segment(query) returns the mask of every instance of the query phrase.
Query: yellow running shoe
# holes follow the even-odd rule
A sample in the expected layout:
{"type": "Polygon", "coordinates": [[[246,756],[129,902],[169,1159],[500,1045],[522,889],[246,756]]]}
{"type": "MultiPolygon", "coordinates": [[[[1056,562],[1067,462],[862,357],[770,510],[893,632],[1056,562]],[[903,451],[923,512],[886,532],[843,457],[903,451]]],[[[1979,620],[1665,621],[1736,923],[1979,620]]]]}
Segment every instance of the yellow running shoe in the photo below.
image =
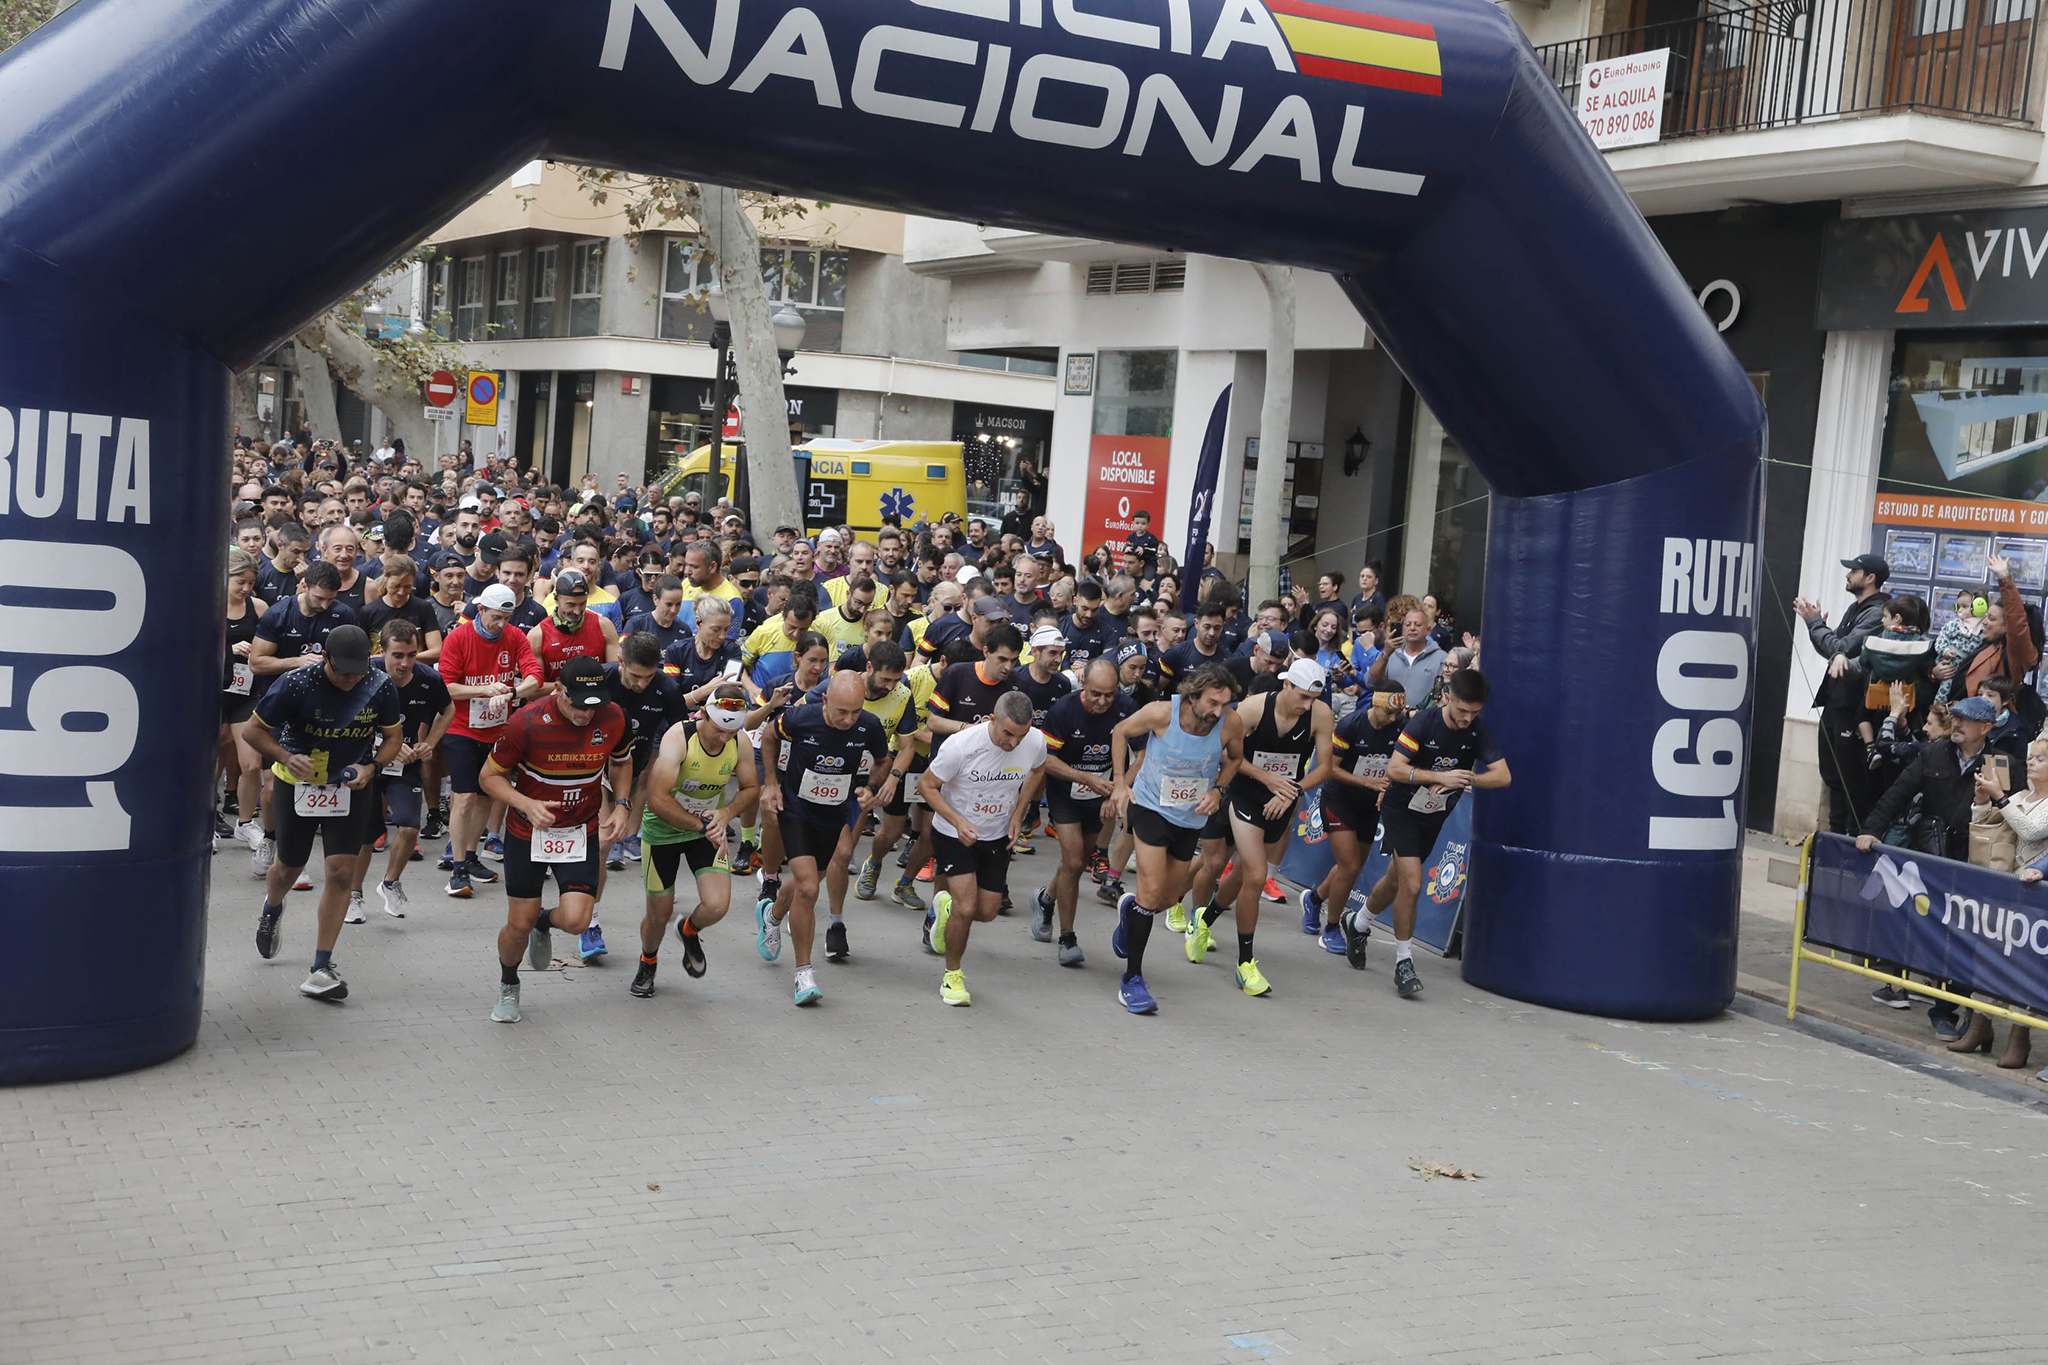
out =
{"type": "Polygon", "coordinates": [[[940,990],[940,999],[949,1006],[967,1006],[971,1003],[969,993],[965,984],[963,971],[949,970],[943,974],[940,990]]]}
{"type": "Polygon", "coordinates": [[[945,954],[945,935],[952,905],[952,898],[949,892],[941,890],[935,895],[932,902],[932,909],[934,917],[931,929],[931,943],[935,952],[941,956],[945,954]]]}
{"type": "Polygon", "coordinates": [[[1200,914],[1189,917],[1189,932],[1186,939],[1185,950],[1188,961],[1193,964],[1200,965],[1214,941],[1209,927],[1200,914]]]}
{"type": "Polygon", "coordinates": [[[1271,991],[1270,983],[1265,979],[1259,967],[1257,959],[1240,964],[1236,967],[1236,978],[1240,987],[1246,995],[1255,997],[1264,996],[1271,991]]]}
{"type": "Polygon", "coordinates": [[[1184,935],[1190,931],[1190,925],[1184,901],[1173,904],[1166,912],[1166,926],[1170,931],[1184,935]]]}

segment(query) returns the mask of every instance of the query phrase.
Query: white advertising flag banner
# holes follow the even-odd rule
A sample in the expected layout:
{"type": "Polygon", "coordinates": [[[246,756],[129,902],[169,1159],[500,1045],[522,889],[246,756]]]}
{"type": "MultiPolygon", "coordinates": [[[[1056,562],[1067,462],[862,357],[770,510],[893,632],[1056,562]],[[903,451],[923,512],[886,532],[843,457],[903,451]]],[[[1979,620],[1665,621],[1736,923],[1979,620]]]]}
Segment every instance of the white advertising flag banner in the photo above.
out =
{"type": "Polygon", "coordinates": [[[1577,111],[1580,121],[1598,148],[1604,150],[1659,142],[1670,50],[1665,48],[1627,56],[1587,62],[1581,70],[1577,111]]]}

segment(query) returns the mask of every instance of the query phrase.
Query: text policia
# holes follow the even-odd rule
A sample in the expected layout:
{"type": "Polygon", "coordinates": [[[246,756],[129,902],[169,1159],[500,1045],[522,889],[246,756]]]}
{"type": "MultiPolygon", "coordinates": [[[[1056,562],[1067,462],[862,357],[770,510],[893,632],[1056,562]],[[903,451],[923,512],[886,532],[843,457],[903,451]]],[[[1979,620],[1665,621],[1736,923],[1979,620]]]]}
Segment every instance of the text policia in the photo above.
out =
{"type": "MultiPolygon", "coordinates": [[[[0,710],[18,709],[28,725],[0,735],[0,776],[82,779],[84,805],[0,807],[0,852],[125,850],[130,846],[130,817],[120,804],[111,776],[129,762],[140,727],[140,703],[131,680],[112,668],[70,662],[37,673],[25,696],[17,695],[14,666],[0,665],[0,710]],[[103,717],[97,729],[67,728],[67,719],[103,717]]],[[[0,516],[44,520],[67,514],[80,523],[150,523],[150,433],[147,419],[0,407],[0,516]],[[77,471],[76,498],[68,498],[74,451],[77,471]]],[[[1,609],[0,657],[109,657],[130,647],[142,630],[147,594],[143,567],[131,554],[113,545],[0,539],[0,585],[60,584],[96,607],[11,605],[1,609]]]]}
{"type": "MultiPolygon", "coordinates": [[[[1419,195],[1425,177],[1357,164],[1366,131],[1364,108],[1345,106],[1340,127],[1320,126],[1304,96],[1288,93],[1267,109],[1246,109],[1245,88],[1231,83],[1195,94],[1218,103],[1213,128],[1206,125],[1179,84],[1164,72],[1130,72],[1132,50],[1149,48],[1226,64],[1246,49],[1277,72],[1296,73],[1293,51],[1272,15],[1258,0],[1226,0],[1214,24],[1198,34],[1186,3],[1160,4],[1161,25],[1086,14],[1066,5],[1052,5],[1052,19],[1072,37],[1103,42],[1106,61],[1091,61],[1056,53],[1031,53],[1012,70],[1011,46],[898,25],[878,25],[862,33],[855,52],[835,51],[817,12],[799,6],[786,11],[756,52],[735,53],[740,0],[719,0],[701,43],[665,0],[613,0],[599,67],[625,71],[636,31],[651,32],[689,81],[739,94],[778,93],[794,88],[784,81],[763,90],[770,77],[787,77],[810,87],[820,109],[852,107],[870,115],[1085,149],[1107,148],[1120,142],[1127,155],[1144,156],[1158,123],[1165,123],[1198,165],[1247,173],[1268,159],[1296,164],[1301,181],[1407,196],[1419,195]],[[899,74],[904,57],[979,69],[978,91],[971,104],[885,87],[884,60],[899,74]],[[1103,115],[1093,122],[1075,123],[1049,116],[1039,105],[1051,86],[1091,87],[1104,94],[1103,115]],[[842,91],[840,71],[852,73],[842,91]]],[[[1043,28],[1047,20],[1039,3],[1024,0],[1013,23],[1007,0],[956,0],[931,8],[953,10],[1011,29],[1043,28]]]]}

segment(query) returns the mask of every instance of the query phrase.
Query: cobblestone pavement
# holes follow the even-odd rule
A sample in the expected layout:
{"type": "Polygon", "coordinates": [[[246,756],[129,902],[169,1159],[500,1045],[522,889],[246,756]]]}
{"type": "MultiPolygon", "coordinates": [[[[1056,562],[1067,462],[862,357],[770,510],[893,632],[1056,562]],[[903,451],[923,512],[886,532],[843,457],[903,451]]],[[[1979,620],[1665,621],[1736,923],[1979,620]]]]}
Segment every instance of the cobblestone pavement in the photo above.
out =
{"type": "MultiPolygon", "coordinates": [[[[1275,994],[1253,1001],[1233,990],[1227,948],[1196,969],[1161,926],[1148,972],[1163,1011],[1141,1020],[1115,1007],[1106,909],[1084,902],[1085,969],[1060,970],[1020,915],[976,929],[967,963],[973,1008],[945,1009],[910,911],[852,903],[853,962],[819,966],[823,1008],[791,1008],[788,965],[759,962],[745,908],[707,935],[711,976],[688,982],[671,938],[655,1000],[628,996],[637,909],[632,872],[606,912],[614,954],[604,965],[528,975],[522,1024],[489,1024],[500,893],[450,903],[415,863],[412,917],[348,928],[338,954],[355,995],[338,1007],[298,998],[311,944],[312,896],[293,897],[281,957],[262,963],[250,943],[258,894],[242,856],[217,859],[208,1010],[198,1047],[168,1065],[107,1081],[0,1091],[0,1361],[919,1361],[1802,1361],[2043,1359],[2044,1312],[2029,1259],[2048,1199],[2048,1124],[2038,1112],[1747,1016],[1652,1028],[1553,1013],[1478,993],[1428,957],[1421,1001],[1395,999],[1383,942],[1360,975],[1298,933],[1291,907],[1269,907],[1260,953],[1275,994]],[[1421,1178],[1410,1157],[1483,1170],[1478,1182],[1421,1178]]],[[[1052,870],[1045,852],[1016,862],[1018,886],[1052,870]]]]}

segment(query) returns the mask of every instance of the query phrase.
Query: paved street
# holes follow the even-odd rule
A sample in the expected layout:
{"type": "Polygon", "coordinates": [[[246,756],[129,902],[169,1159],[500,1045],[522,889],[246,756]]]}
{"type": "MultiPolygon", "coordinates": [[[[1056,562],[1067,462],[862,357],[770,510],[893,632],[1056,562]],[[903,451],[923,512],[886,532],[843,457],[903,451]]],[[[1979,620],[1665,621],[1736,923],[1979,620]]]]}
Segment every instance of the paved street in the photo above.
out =
{"type": "MultiPolygon", "coordinates": [[[[1294,931],[1292,909],[1275,907],[1261,940],[1274,997],[1248,1001],[1231,988],[1227,949],[1196,970],[1161,928],[1150,975],[1163,1012],[1138,1020],[1113,1006],[1107,910],[1084,905],[1085,969],[1061,971],[1018,916],[977,930],[967,964],[973,1008],[946,1010],[910,912],[854,903],[852,964],[820,967],[824,1007],[801,1013],[788,1004],[788,965],[758,961],[744,910],[706,936],[712,975],[689,983],[672,948],[654,1001],[628,996],[637,896],[609,907],[610,965],[527,975],[524,1023],[489,1024],[499,892],[449,903],[415,863],[413,917],[349,928],[337,954],[355,994],[341,1007],[298,998],[311,941],[312,896],[293,897],[281,957],[264,964],[250,944],[257,893],[242,852],[217,857],[208,1012],[198,1047],[173,1063],[112,1081],[0,1091],[0,1361],[672,1361],[676,1360],[1657,1361],[2041,1360],[2044,1315],[2030,1261],[2048,1191],[2048,1125],[2042,1113],[1740,1014],[1686,1027],[1640,1027],[1531,1009],[1470,990],[1433,958],[1419,1003],[1394,998],[1384,944],[1361,976],[1294,931]],[[1483,1181],[1423,1180],[1410,1157],[1483,1170],[1483,1181]]],[[[1018,860],[1019,882],[1051,870],[1043,853],[1018,860]]]]}

